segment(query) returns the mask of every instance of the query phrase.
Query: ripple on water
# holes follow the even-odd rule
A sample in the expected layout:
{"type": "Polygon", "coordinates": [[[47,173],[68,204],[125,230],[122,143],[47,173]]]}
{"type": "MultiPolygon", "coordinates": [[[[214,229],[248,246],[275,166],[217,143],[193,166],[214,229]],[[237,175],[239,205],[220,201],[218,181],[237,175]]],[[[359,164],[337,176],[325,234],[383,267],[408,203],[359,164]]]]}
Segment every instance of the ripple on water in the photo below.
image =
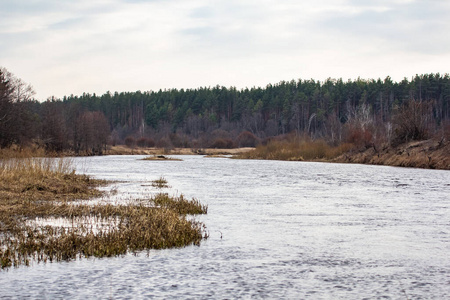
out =
{"type": "Polygon", "coordinates": [[[0,273],[1,298],[59,298],[82,299],[103,298],[126,299],[132,298],[229,299],[234,298],[309,299],[450,299],[450,234],[449,230],[450,211],[450,176],[448,171],[440,171],[357,165],[214,159],[204,159],[199,156],[184,156],[180,162],[160,163],[139,161],[140,157],[122,156],[75,158],[81,164],[84,172],[100,178],[123,181],[113,184],[118,194],[110,196],[118,203],[157,192],[147,183],[162,176],[167,179],[171,188],[167,192],[196,198],[209,206],[208,215],[199,217],[207,226],[211,237],[199,247],[193,246],[180,249],[171,249],[104,259],[84,259],[73,262],[34,265],[0,273]]]}

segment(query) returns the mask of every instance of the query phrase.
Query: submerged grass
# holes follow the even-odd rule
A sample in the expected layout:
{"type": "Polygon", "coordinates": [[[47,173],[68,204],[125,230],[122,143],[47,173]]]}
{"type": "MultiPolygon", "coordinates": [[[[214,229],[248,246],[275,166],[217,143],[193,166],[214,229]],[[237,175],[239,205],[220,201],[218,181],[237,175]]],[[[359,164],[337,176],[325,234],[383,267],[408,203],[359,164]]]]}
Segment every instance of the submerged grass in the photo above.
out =
{"type": "Polygon", "coordinates": [[[1,269],[22,265],[28,265],[34,261],[39,262],[70,260],[80,257],[99,257],[120,255],[143,250],[185,246],[191,244],[199,244],[202,239],[207,237],[203,224],[186,218],[185,214],[195,214],[206,213],[206,207],[195,200],[185,202],[183,197],[174,197],[164,196],[165,201],[161,201],[159,196],[127,205],[116,205],[98,202],[94,205],[85,204],[82,200],[103,195],[96,187],[106,182],[93,179],[87,176],[75,174],[70,159],[26,158],[0,160],[0,261],[1,269]],[[59,220],[62,222],[54,222],[50,220],[59,220]]]}
{"type": "Polygon", "coordinates": [[[277,140],[271,141],[266,145],[259,145],[253,150],[236,156],[235,158],[246,159],[257,159],[280,160],[296,161],[313,160],[329,160],[334,158],[351,149],[352,145],[350,144],[342,144],[335,147],[328,145],[325,141],[321,140],[312,141],[310,140],[295,139],[290,141],[282,140],[277,140]]]}

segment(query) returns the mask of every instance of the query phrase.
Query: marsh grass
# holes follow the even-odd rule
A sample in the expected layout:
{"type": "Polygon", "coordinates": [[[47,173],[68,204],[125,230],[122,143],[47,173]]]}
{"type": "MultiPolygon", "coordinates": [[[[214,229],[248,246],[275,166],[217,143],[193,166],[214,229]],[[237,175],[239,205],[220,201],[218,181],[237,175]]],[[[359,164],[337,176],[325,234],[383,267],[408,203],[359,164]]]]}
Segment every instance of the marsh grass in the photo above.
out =
{"type": "Polygon", "coordinates": [[[236,156],[235,158],[248,159],[288,160],[289,161],[317,160],[329,160],[334,158],[351,149],[352,145],[350,144],[343,144],[334,147],[329,145],[324,140],[316,140],[316,141],[300,139],[296,139],[292,140],[277,140],[271,141],[266,145],[259,145],[253,150],[236,156]]]}
{"type": "Polygon", "coordinates": [[[197,201],[186,201],[193,205],[184,204],[183,197],[172,197],[166,196],[167,200],[160,202],[152,198],[127,205],[115,205],[98,201],[89,205],[86,200],[103,195],[96,187],[107,182],[92,179],[88,176],[75,174],[70,159],[26,158],[23,159],[4,159],[0,161],[0,264],[2,269],[13,266],[28,265],[34,262],[49,262],[75,259],[79,257],[100,257],[120,255],[146,250],[185,246],[191,244],[198,245],[203,238],[207,238],[203,224],[186,218],[186,214],[206,213],[206,209],[197,201]],[[199,207],[196,211],[195,204],[199,207]]]}
{"type": "Polygon", "coordinates": [[[161,178],[152,181],[152,186],[160,189],[165,188],[169,188],[168,181],[163,177],[159,177],[161,178]]]}
{"type": "Polygon", "coordinates": [[[159,207],[172,210],[176,212],[181,215],[192,214],[207,214],[207,206],[200,203],[197,199],[193,198],[191,200],[187,199],[182,195],[176,197],[172,197],[165,193],[160,193],[152,198],[152,201],[159,207]]]}

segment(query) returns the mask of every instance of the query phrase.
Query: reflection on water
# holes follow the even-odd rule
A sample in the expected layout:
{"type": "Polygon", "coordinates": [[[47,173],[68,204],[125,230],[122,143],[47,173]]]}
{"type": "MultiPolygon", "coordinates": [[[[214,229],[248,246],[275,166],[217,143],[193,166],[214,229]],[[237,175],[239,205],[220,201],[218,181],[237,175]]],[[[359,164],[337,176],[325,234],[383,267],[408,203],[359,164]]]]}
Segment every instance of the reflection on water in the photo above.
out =
{"type": "Polygon", "coordinates": [[[135,256],[98,259],[84,259],[67,263],[43,264],[0,272],[1,298],[110,298],[119,299],[155,297],[160,298],[192,298],[196,299],[254,297],[258,298],[367,299],[387,297],[393,299],[450,298],[450,172],[373,166],[294,162],[235,160],[194,156],[183,156],[183,161],[141,161],[138,156],[107,156],[109,157],[76,158],[80,171],[100,178],[119,181],[106,189],[118,189],[117,195],[111,195],[112,200],[118,202],[145,197],[158,191],[148,184],[163,175],[172,187],[165,192],[195,197],[208,206],[208,215],[196,217],[207,225],[211,236],[198,247],[152,251],[135,256]]]}

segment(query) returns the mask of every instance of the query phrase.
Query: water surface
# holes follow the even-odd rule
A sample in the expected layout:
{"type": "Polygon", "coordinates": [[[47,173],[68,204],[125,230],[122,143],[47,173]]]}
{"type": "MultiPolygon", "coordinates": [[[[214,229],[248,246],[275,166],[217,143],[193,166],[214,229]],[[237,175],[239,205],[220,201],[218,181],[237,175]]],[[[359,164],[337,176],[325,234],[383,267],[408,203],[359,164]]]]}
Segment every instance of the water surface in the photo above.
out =
{"type": "Polygon", "coordinates": [[[184,298],[207,299],[215,298],[358,299],[441,299],[450,298],[450,172],[443,171],[343,164],[224,159],[195,156],[180,156],[184,161],[142,161],[140,156],[107,156],[75,159],[79,172],[90,174],[98,178],[121,181],[106,188],[119,190],[111,201],[126,201],[158,192],[149,182],[164,176],[172,187],[165,192],[194,197],[209,206],[208,214],[196,218],[207,225],[211,237],[200,245],[178,249],[156,250],[134,256],[98,259],[84,259],[72,262],[42,264],[0,272],[1,298],[68,298],[75,299],[108,298],[118,299],[139,298],[184,298]]]}

